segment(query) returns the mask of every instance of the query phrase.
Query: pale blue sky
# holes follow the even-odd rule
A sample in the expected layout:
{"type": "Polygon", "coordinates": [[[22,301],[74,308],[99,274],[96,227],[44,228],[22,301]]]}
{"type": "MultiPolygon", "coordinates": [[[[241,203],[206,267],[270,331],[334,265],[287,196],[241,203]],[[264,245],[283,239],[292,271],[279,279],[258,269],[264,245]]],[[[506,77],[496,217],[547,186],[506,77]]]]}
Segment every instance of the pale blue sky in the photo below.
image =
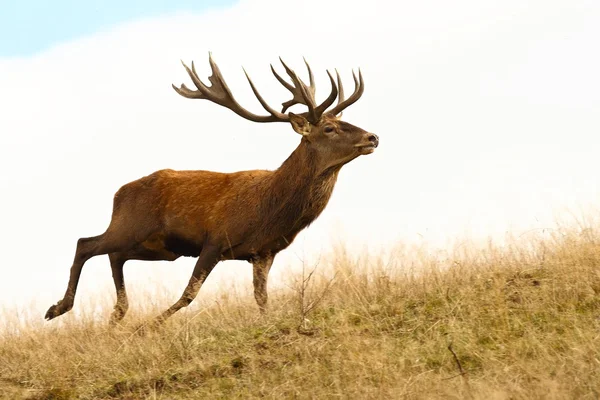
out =
{"type": "Polygon", "coordinates": [[[138,18],[149,17],[179,12],[201,12],[211,8],[231,6],[236,0],[129,0],[125,1],[111,0],[56,0],[52,1],[40,0],[0,0],[0,57],[27,56],[46,49],[58,43],[111,28],[114,25],[138,18]]]}

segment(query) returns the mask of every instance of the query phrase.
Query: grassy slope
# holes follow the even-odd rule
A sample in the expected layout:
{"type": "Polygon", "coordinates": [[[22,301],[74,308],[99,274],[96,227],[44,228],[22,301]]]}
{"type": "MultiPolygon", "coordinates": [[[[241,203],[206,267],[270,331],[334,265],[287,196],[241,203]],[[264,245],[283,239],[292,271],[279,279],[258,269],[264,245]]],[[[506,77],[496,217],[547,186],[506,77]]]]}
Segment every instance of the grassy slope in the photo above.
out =
{"type": "Polygon", "coordinates": [[[336,273],[334,280],[315,273],[306,286],[305,305],[325,295],[300,327],[300,292],[290,289],[271,298],[272,310],[267,317],[259,317],[252,299],[237,299],[199,311],[177,314],[161,330],[140,335],[135,328],[149,316],[128,315],[123,326],[110,330],[104,321],[66,319],[59,326],[27,328],[18,335],[5,328],[0,334],[0,397],[40,399],[99,398],[148,398],[181,399],[214,397],[233,398],[504,398],[598,398],[600,391],[600,235],[590,228],[556,232],[553,238],[532,239],[509,246],[479,250],[462,248],[450,257],[435,257],[417,252],[400,252],[385,263],[372,258],[352,259],[339,251],[318,267],[326,275],[336,273]],[[450,342],[466,374],[459,377],[456,360],[448,348],[450,342]]]}

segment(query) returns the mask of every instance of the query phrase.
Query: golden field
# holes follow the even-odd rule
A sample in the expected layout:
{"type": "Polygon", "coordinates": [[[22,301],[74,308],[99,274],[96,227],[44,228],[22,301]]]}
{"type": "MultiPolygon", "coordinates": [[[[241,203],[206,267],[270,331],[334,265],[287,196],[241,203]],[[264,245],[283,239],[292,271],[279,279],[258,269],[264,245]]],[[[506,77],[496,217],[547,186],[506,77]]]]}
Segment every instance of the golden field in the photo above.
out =
{"type": "Polygon", "coordinates": [[[340,248],[290,278],[285,289],[271,291],[269,314],[261,317],[251,295],[222,294],[218,301],[178,313],[157,330],[138,329],[162,309],[131,310],[120,327],[107,326],[113,298],[106,298],[99,317],[66,315],[56,323],[28,322],[9,310],[3,310],[0,331],[0,399],[178,399],[237,398],[460,399],[596,399],[600,397],[600,223],[581,223],[508,239],[501,245],[463,244],[451,252],[431,252],[424,248],[399,246],[384,257],[373,253],[354,257],[340,248]]]}

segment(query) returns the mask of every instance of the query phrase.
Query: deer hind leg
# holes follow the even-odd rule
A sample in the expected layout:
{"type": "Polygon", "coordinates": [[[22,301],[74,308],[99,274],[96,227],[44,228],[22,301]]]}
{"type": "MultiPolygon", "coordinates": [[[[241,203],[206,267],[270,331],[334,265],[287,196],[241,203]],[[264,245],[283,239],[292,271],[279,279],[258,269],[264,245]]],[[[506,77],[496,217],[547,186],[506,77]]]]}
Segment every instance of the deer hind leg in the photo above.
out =
{"type": "Polygon", "coordinates": [[[45,320],[51,320],[71,310],[72,309],[77,288],[83,266],[86,261],[95,256],[120,251],[126,251],[135,245],[135,241],[130,238],[122,238],[109,229],[103,234],[98,236],[87,238],[80,238],[77,243],[77,247],[73,263],[70,270],[70,275],[68,285],[63,299],[50,307],[45,315],[45,320]]]}
{"type": "Polygon", "coordinates": [[[203,283],[220,259],[221,255],[221,250],[217,247],[206,243],[199,256],[188,284],[179,300],[159,316],[155,321],[155,323],[159,324],[163,322],[173,314],[182,308],[187,307],[196,297],[203,283]]]}
{"type": "Polygon", "coordinates": [[[268,299],[267,288],[268,275],[275,256],[269,255],[253,260],[253,275],[254,295],[260,311],[263,315],[267,310],[267,303],[268,299]]]}
{"type": "Polygon", "coordinates": [[[123,319],[129,307],[123,273],[123,268],[125,263],[128,259],[125,253],[110,253],[109,258],[111,266],[112,274],[113,279],[116,291],[116,303],[110,319],[110,324],[115,325],[123,319]]]}

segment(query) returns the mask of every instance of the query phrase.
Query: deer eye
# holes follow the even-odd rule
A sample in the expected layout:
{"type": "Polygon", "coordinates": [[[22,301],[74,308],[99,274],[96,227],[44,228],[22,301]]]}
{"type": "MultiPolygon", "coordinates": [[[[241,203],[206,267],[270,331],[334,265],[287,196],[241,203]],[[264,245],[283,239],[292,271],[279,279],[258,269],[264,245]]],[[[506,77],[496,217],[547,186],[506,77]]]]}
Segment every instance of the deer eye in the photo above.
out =
{"type": "Polygon", "coordinates": [[[334,130],[335,129],[331,126],[327,126],[324,128],[324,132],[327,133],[332,133],[334,130]]]}

